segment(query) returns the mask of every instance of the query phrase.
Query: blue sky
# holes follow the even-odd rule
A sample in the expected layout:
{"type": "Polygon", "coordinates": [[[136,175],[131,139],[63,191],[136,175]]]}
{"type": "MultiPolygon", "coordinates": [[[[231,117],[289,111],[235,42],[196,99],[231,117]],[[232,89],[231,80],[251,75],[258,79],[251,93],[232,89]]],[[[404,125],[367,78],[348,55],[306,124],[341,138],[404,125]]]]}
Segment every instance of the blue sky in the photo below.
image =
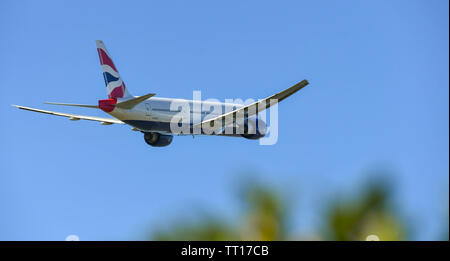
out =
{"type": "Polygon", "coordinates": [[[122,240],[145,239],[154,228],[167,226],[202,209],[226,218],[237,218],[240,209],[236,206],[235,185],[247,171],[254,172],[253,178],[290,192],[297,214],[293,224],[294,233],[309,233],[318,228],[324,204],[337,195],[352,195],[371,178],[371,170],[382,168],[391,170],[390,180],[395,184],[395,208],[413,228],[413,239],[432,240],[441,235],[448,217],[449,157],[449,25],[448,1],[217,1],[0,1],[0,73],[2,79],[0,145],[0,240],[63,240],[68,234],[76,234],[83,240],[122,240]],[[82,114],[104,116],[104,112],[79,108],[61,108],[41,103],[51,101],[94,104],[107,96],[95,47],[96,38],[104,41],[131,93],[137,96],[153,92],[162,97],[192,98],[192,90],[201,90],[204,98],[263,98],[306,78],[311,84],[279,105],[279,140],[275,146],[259,146],[257,141],[219,137],[176,137],[169,147],[153,148],[145,144],[142,135],[125,126],[104,126],[88,121],[72,122],[66,119],[17,110],[9,105],[15,104],[82,114]]]}

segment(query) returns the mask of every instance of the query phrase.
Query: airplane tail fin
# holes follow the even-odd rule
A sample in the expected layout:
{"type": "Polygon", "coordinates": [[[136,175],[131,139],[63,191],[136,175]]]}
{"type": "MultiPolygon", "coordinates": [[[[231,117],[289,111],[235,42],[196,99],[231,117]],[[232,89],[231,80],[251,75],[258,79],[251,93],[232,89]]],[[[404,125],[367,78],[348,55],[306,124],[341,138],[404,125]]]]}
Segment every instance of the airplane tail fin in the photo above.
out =
{"type": "Polygon", "coordinates": [[[134,98],[127,90],[123,81],[111,58],[111,57],[106,48],[104,44],[101,40],[96,40],[97,49],[99,56],[104,78],[107,90],[108,98],[111,99],[115,99],[122,98],[127,99],[134,98]]]}

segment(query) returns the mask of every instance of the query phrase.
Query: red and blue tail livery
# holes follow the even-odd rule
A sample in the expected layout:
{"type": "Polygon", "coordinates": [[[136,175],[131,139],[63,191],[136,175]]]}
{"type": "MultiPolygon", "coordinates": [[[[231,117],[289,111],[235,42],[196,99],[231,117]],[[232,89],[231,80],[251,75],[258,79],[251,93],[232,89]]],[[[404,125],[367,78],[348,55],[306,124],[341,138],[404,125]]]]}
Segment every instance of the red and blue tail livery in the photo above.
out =
{"type": "Polygon", "coordinates": [[[101,40],[97,40],[96,42],[98,54],[102,68],[104,78],[107,90],[108,97],[111,99],[129,98],[132,97],[128,92],[125,86],[125,84],[121,78],[119,73],[116,67],[113,62],[111,57],[106,48],[104,44],[101,40]]]}

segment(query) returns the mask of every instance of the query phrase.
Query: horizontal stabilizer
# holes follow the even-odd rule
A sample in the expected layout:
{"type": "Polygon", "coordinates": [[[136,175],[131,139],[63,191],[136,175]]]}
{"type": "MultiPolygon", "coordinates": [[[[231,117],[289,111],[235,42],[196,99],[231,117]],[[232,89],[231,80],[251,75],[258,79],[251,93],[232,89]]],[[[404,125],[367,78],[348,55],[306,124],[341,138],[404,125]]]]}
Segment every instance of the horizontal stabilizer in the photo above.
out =
{"type": "Polygon", "coordinates": [[[155,95],[154,93],[150,93],[150,94],[145,95],[134,98],[115,104],[115,107],[125,109],[131,109],[135,107],[138,104],[154,96],[155,95]]]}
{"type": "Polygon", "coordinates": [[[93,108],[99,108],[98,105],[93,105],[77,104],[62,103],[46,102],[44,103],[47,104],[55,105],[70,106],[80,107],[93,108]]]}

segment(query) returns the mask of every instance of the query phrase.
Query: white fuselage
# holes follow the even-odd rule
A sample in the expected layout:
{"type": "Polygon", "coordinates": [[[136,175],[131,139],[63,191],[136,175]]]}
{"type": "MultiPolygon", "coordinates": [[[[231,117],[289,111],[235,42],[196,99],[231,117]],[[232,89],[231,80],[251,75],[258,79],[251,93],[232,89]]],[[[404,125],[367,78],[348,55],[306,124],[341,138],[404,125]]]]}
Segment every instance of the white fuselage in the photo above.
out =
{"type": "Polygon", "coordinates": [[[170,124],[176,115],[179,117],[182,113],[186,113],[189,115],[183,118],[182,122],[186,124],[199,123],[206,119],[217,117],[225,113],[235,110],[244,106],[241,104],[223,103],[219,102],[203,101],[198,101],[179,99],[157,97],[153,97],[140,103],[131,109],[113,108],[115,109],[108,114],[134,127],[138,130],[146,132],[153,131],[171,134],[170,124]]]}

